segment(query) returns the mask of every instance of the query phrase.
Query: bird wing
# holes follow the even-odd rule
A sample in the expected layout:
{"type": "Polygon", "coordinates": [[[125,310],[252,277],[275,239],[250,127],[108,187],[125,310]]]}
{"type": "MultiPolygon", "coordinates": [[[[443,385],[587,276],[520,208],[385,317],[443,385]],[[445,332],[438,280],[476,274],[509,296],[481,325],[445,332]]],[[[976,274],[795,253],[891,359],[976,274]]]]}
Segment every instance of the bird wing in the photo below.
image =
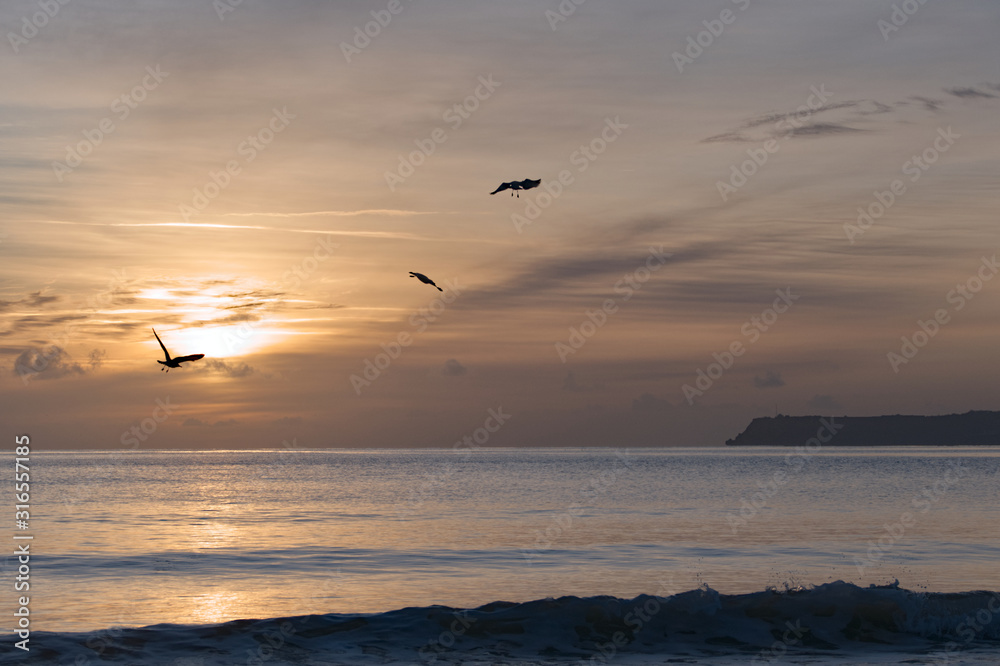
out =
{"type": "Polygon", "coordinates": [[[199,359],[204,358],[205,354],[196,354],[175,358],[174,361],[179,364],[185,362],[194,361],[199,359]]]}
{"type": "Polygon", "coordinates": [[[496,190],[490,193],[492,195],[497,193],[511,188],[512,184],[512,183],[505,182],[500,185],[496,190]]]}
{"type": "Polygon", "coordinates": [[[168,362],[171,360],[169,353],[156,333],[154,328],[152,329],[156,338],[162,349],[168,362]]]}
{"type": "Polygon", "coordinates": [[[540,186],[541,179],[534,180],[526,179],[520,182],[520,186],[525,190],[534,188],[540,186]]]}

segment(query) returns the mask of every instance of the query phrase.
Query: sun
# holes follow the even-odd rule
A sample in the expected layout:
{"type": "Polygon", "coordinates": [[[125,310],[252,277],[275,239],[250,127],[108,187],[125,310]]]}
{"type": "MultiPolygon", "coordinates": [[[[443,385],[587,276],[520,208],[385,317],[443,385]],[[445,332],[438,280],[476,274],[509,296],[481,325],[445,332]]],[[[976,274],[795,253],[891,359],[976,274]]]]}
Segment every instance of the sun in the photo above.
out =
{"type": "Polygon", "coordinates": [[[206,358],[228,358],[249,355],[274,343],[280,335],[274,328],[269,327],[265,320],[230,325],[193,327],[168,331],[169,344],[165,336],[161,335],[172,356],[178,356],[198,353],[205,354],[206,358]]]}
{"type": "Polygon", "coordinates": [[[277,297],[254,284],[234,284],[234,280],[203,279],[192,283],[183,283],[167,287],[153,287],[142,290],[138,296],[153,303],[157,311],[167,310],[177,324],[157,328],[160,336],[172,357],[203,353],[208,358],[228,358],[244,356],[257,352],[275,343],[283,336],[275,309],[277,297]]]}

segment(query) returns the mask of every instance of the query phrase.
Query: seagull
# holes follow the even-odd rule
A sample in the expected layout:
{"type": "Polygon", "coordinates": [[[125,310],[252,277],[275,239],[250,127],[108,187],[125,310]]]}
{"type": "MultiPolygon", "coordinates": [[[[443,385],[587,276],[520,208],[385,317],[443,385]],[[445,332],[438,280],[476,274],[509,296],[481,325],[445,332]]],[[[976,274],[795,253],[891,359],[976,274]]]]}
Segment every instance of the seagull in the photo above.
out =
{"type": "Polygon", "coordinates": [[[174,358],[172,358],[164,345],[155,331],[155,329],[152,329],[157,340],[164,352],[167,361],[156,361],[166,367],[161,369],[161,371],[165,370],[169,373],[169,368],[179,368],[183,362],[188,362],[198,360],[204,357],[204,354],[197,354],[174,358]]]}
{"type": "Polygon", "coordinates": [[[410,272],[409,275],[416,278],[421,282],[433,286],[440,291],[444,291],[435,284],[433,280],[422,274],[414,272],[410,272]]]}
{"type": "MultiPolygon", "coordinates": [[[[535,180],[527,179],[522,181],[515,181],[502,183],[496,190],[490,193],[492,195],[505,190],[510,189],[512,190],[512,197],[514,193],[513,191],[526,190],[538,187],[541,182],[541,179],[535,180]]],[[[519,191],[517,195],[519,199],[519,191]]]]}

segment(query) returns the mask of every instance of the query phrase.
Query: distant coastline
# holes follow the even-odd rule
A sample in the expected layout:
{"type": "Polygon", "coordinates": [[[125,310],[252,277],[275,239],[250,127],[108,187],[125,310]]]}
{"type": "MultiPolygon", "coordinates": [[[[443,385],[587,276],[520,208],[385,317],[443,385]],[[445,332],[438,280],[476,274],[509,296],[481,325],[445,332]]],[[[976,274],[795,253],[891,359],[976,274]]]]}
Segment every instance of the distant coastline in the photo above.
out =
{"type": "Polygon", "coordinates": [[[803,446],[812,438],[831,446],[977,446],[1000,445],[1000,411],[970,411],[965,413],[934,416],[892,415],[869,417],[776,416],[755,418],[744,431],[726,442],[726,446],[803,446]]]}

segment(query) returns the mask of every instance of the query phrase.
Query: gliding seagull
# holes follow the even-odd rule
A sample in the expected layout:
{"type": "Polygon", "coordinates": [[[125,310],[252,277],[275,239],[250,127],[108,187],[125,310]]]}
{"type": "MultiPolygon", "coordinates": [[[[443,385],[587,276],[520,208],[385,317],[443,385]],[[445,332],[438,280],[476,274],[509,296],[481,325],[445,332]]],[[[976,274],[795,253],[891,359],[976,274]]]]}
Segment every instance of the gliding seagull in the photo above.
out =
{"type": "Polygon", "coordinates": [[[505,190],[510,189],[512,190],[512,197],[515,191],[518,191],[517,197],[519,197],[519,190],[526,190],[538,187],[541,181],[540,179],[536,180],[527,179],[522,181],[515,181],[502,183],[496,190],[490,193],[492,195],[505,190]]]}
{"type": "Polygon", "coordinates": [[[164,352],[167,361],[156,361],[166,367],[161,369],[161,371],[165,370],[169,373],[169,368],[180,368],[182,363],[198,360],[204,357],[204,354],[197,354],[174,358],[172,358],[164,345],[156,333],[154,328],[152,329],[157,340],[164,352]]]}

